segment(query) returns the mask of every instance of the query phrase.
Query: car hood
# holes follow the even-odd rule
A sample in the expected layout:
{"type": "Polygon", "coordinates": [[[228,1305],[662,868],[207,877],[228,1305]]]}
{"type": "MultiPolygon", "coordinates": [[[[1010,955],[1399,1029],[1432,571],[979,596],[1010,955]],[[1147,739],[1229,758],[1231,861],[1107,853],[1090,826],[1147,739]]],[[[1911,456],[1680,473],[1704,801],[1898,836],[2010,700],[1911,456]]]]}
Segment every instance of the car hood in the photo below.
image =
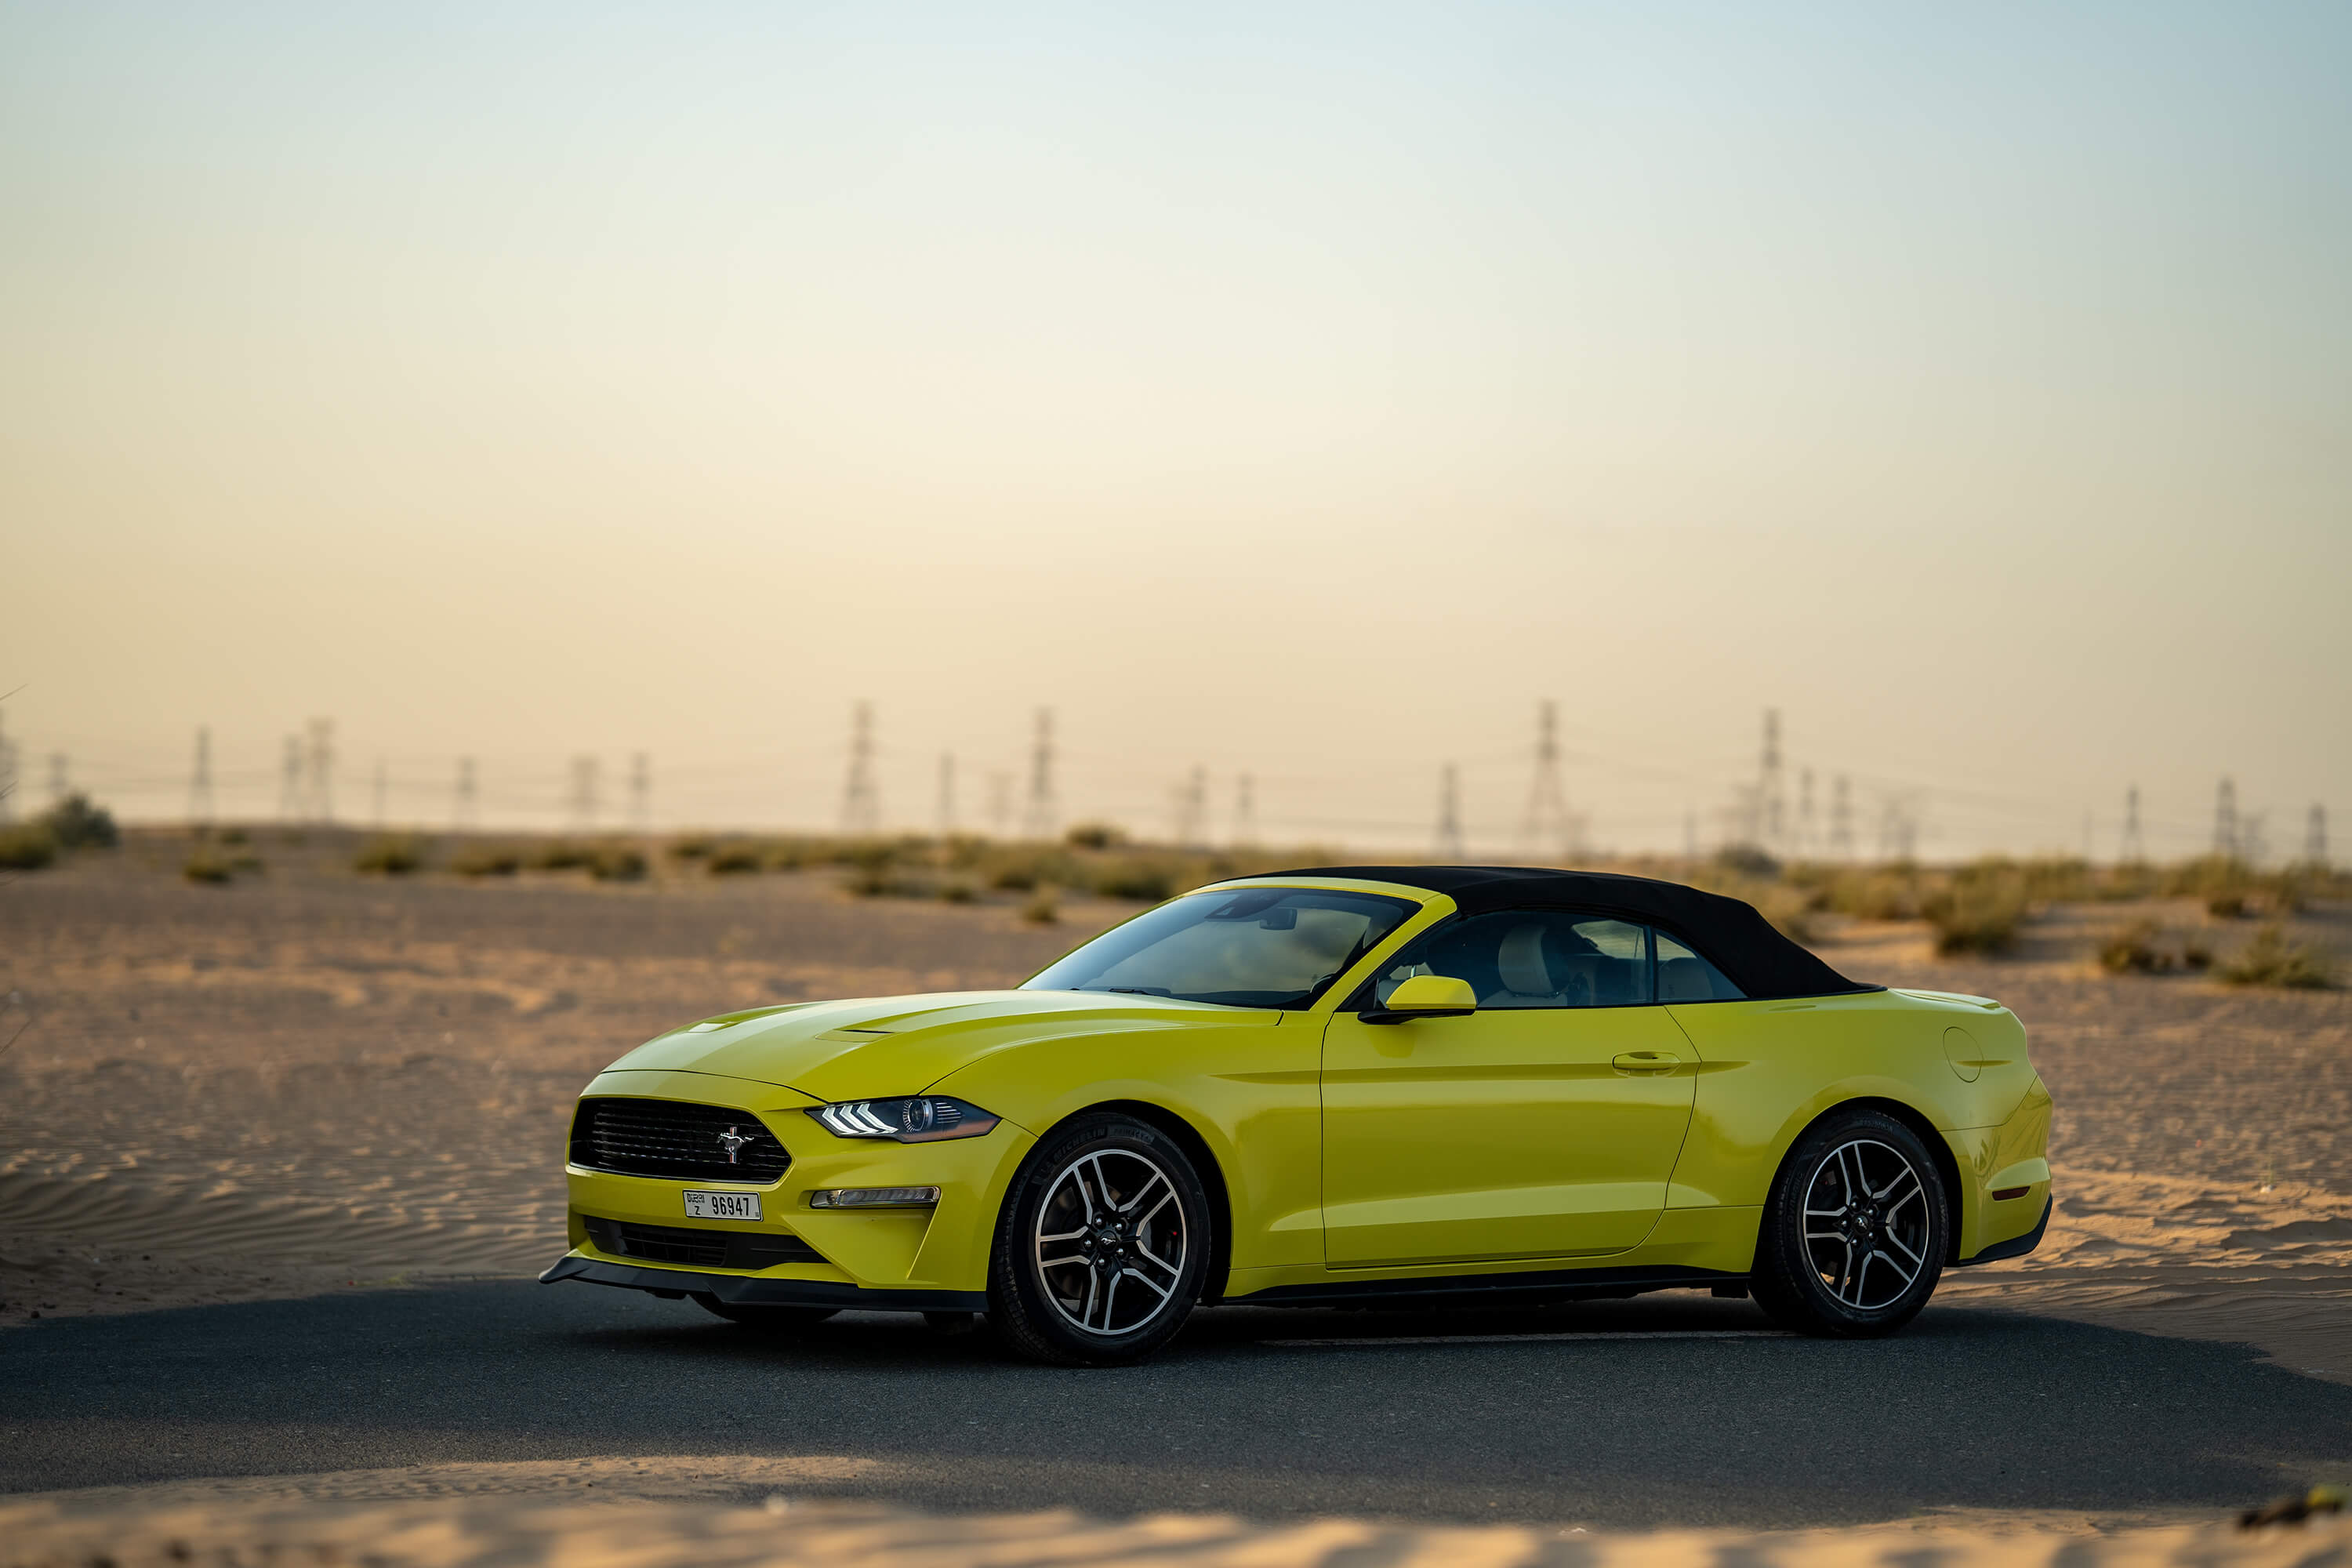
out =
{"type": "Polygon", "coordinates": [[[751,1010],[709,1018],[658,1037],[617,1060],[606,1071],[649,1069],[705,1073],[779,1085],[827,1100],[922,1092],[948,1074],[999,1049],[1062,1036],[1158,1029],[1278,1023],[1284,1015],[1165,999],[1044,991],[988,991],[821,1002],[751,1010]]]}

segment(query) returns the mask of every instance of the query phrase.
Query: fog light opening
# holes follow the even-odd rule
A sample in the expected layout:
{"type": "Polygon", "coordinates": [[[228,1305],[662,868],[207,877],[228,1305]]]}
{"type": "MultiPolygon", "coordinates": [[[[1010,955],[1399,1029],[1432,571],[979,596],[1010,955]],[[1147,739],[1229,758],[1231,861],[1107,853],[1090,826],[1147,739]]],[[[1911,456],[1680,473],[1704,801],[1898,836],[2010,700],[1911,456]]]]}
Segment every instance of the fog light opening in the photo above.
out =
{"type": "Polygon", "coordinates": [[[811,1193],[809,1202],[812,1208],[846,1209],[862,1208],[929,1207],[938,1205],[941,1189],[932,1186],[884,1187],[816,1190],[811,1193]]]}

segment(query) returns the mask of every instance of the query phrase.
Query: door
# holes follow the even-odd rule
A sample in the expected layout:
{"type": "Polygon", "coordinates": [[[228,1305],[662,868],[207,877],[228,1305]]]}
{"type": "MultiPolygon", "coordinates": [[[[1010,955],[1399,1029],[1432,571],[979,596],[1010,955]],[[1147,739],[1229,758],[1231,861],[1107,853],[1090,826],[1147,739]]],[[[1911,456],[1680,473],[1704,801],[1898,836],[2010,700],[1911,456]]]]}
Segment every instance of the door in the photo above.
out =
{"type": "Polygon", "coordinates": [[[1486,915],[1434,928],[1405,951],[1326,1026],[1323,1057],[1325,1252],[1332,1268],[1588,1256],[1623,1251],[1642,1242],[1663,1212],[1669,1177],[1691,1117],[1697,1056],[1665,1009],[1654,1004],[1654,967],[1647,928],[1574,911],[1521,910],[1486,915]],[[1418,973],[1465,979],[1481,999],[1475,1014],[1387,1025],[1364,1024],[1353,1008],[1378,1005],[1398,982],[1418,973]]]}

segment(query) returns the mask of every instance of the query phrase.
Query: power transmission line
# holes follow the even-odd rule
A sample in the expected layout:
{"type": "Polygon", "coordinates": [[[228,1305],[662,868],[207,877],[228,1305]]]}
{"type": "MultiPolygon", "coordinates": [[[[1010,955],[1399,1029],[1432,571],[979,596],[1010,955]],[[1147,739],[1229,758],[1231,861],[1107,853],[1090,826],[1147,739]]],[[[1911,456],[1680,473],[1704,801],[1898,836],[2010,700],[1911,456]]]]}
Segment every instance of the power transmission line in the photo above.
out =
{"type": "Polygon", "coordinates": [[[1207,788],[1205,769],[1197,765],[1172,790],[1174,810],[1172,841],[1179,847],[1199,847],[1206,837],[1207,788]]]}
{"type": "Polygon", "coordinates": [[[1763,734],[1757,796],[1758,823],[1754,841],[1757,847],[1777,854],[1783,849],[1784,807],[1780,710],[1768,708],[1763,717],[1763,734]]]}
{"type": "Polygon", "coordinates": [[[17,749],[15,742],[0,732],[0,825],[13,821],[17,784],[17,749]]]}
{"type": "Polygon", "coordinates": [[[1830,850],[1832,857],[1842,860],[1852,860],[1853,853],[1851,783],[1847,775],[1841,773],[1833,778],[1831,813],[1830,850]]]}
{"type": "Polygon", "coordinates": [[[878,834],[880,824],[878,792],[874,774],[873,716],[871,703],[861,700],[853,709],[850,755],[845,784],[841,815],[842,831],[847,837],[872,837],[878,834]]]}
{"type": "Polygon", "coordinates": [[[2125,820],[2117,848],[2117,862],[2122,865],[2134,866],[2144,864],[2146,858],[2140,815],[2140,791],[2135,784],[2126,790],[2125,820]]]}
{"type": "Polygon", "coordinates": [[[642,751],[633,753],[629,781],[630,800],[629,817],[631,831],[640,835],[650,833],[652,826],[651,792],[652,784],[649,754],[642,751]]]}
{"type": "Polygon", "coordinates": [[[2329,867],[2326,812],[2324,805],[2315,802],[2309,808],[2306,823],[2304,858],[2306,865],[2323,870],[2329,867]]]}
{"type": "Polygon", "coordinates": [[[1235,849],[1246,849],[1255,847],[1257,840],[1257,826],[1253,776],[1245,772],[1237,777],[1231,843],[1235,849]]]}
{"type": "Polygon", "coordinates": [[[2213,853],[2225,858],[2239,858],[2242,850],[2242,830],[2233,780],[2225,776],[2220,781],[2217,792],[2214,823],[2213,853]]]}
{"type": "Polygon", "coordinates": [[[478,826],[478,794],[476,759],[468,756],[458,758],[455,786],[452,816],[454,827],[462,831],[471,830],[478,826]]]}
{"type": "Polygon", "coordinates": [[[300,821],[304,814],[304,784],[305,763],[302,740],[299,735],[288,735],[284,740],[281,763],[278,815],[280,821],[289,824],[300,821]]]}

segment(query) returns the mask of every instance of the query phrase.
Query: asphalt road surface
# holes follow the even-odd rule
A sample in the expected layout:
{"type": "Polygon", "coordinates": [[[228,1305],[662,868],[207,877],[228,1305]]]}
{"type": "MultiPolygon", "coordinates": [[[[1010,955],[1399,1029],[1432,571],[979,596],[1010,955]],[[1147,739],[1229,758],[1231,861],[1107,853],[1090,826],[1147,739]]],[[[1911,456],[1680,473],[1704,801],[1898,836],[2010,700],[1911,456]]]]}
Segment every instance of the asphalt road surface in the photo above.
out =
{"type": "Polygon", "coordinates": [[[1072,1507],[1100,1515],[1204,1507],[1272,1519],[1310,1513],[1639,1526],[1790,1527],[1880,1520],[1944,1508],[2138,1513],[2229,1508],[2352,1471],[2352,1389],[2261,1363],[2251,1351],[1976,1310],[1933,1310],[1892,1341],[1839,1344],[1772,1334],[1749,1304],[1672,1296],[1503,1315],[1423,1316],[1231,1310],[1202,1313],[1171,1350],[1144,1368],[1064,1372],[1008,1363],[974,1340],[935,1336],[911,1317],[848,1315],[797,1338],[777,1339],[712,1321],[692,1306],[598,1287],[496,1283],[50,1321],[0,1337],[0,1491],[458,1462],[636,1455],[853,1456],[879,1461],[865,1477],[806,1488],[812,1495],[876,1496],[942,1510],[1072,1507]]]}

